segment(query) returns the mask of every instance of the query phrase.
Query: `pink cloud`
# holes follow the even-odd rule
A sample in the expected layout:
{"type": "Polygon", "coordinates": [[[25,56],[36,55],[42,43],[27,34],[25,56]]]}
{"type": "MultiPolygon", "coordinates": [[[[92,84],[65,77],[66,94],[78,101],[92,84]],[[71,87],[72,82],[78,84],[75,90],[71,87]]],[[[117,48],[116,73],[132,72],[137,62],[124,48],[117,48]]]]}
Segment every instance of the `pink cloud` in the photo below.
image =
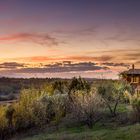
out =
{"type": "Polygon", "coordinates": [[[45,46],[49,46],[58,45],[59,44],[56,38],[54,38],[47,34],[43,34],[29,33],[17,33],[19,34],[14,34],[6,36],[0,37],[0,41],[4,41],[8,42],[11,41],[9,42],[14,41],[22,41],[31,42],[41,45],[45,46]]]}

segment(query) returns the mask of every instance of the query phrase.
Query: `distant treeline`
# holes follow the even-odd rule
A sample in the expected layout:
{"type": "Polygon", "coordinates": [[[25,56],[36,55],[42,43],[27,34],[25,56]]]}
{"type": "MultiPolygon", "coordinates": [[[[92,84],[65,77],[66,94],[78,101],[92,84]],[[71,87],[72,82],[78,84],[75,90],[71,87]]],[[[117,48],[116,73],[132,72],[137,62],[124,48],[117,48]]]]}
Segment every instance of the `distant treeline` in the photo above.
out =
{"type": "MultiPolygon", "coordinates": [[[[28,89],[32,87],[36,88],[38,89],[42,87],[42,85],[46,84],[47,83],[52,83],[56,81],[64,81],[69,82],[72,80],[70,79],[51,78],[28,78],[30,79],[24,78],[7,78],[3,77],[1,78],[0,79],[0,101],[4,101],[16,99],[18,98],[20,91],[20,90],[24,89],[28,89]]],[[[86,79],[88,82],[98,84],[102,79],[86,78],[86,79]]]]}
{"type": "Polygon", "coordinates": [[[51,81],[56,79],[42,78],[32,78],[28,79],[20,78],[7,78],[4,77],[0,78],[0,101],[5,101],[14,99],[18,98],[19,93],[21,89],[27,89],[31,87],[38,88],[42,85],[48,82],[52,82],[51,81]]]}

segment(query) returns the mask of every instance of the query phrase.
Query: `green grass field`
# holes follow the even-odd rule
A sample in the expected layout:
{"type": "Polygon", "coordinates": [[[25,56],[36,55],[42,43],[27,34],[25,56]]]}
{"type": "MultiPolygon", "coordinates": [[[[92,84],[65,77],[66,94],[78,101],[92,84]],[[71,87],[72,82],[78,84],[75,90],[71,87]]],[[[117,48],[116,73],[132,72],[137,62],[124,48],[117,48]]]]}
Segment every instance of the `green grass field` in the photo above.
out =
{"type": "MultiPolygon", "coordinates": [[[[98,126],[98,125],[94,127],[94,128],[90,130],[84,126],[79,127],[67,128],[65,129],[63,128],[58,131],[53,132],[49,133],[46,133],[44,132],[37,135],[32,136],[24,138],[20,138],[20,139],[21,140],[140,140],[140,124],[134,124],[136,125],[131,125],[127,126],[112,128],[114,127],[104,127],[98,126]]],[[[12,139],[15,140],[19,140],[19,139],[12,139]]]]}

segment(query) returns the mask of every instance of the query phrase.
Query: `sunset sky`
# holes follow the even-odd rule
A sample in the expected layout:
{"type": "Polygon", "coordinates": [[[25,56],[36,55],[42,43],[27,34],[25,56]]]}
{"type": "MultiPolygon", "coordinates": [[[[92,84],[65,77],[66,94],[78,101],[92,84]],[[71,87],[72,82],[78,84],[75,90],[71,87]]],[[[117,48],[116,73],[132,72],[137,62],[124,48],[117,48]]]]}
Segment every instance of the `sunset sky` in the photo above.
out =
{"type": "Polygon", "coordinates": [[[0,77],[4,76],[9,77],[53,77],[70,78],[74,76],[79,76],[91,78],[117,78],[118,73],[129,68],[134,63],[137,68],[140,68],[140,0],[0,0],[0,77]]]}

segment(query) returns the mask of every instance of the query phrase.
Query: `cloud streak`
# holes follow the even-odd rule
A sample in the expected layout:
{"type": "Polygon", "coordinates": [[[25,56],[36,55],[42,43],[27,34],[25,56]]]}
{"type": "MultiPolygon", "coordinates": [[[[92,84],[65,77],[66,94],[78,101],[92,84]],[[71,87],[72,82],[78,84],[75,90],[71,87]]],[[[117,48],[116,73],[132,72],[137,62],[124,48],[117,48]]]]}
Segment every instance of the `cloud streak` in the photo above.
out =
{"type": "Polygon", "coordinates": [[[21,42],[25,41],[26,42],[30,42],[41,45],[46,46],[57,46],[59,43],[56,38],[53,37],[48,34],[44,34],[32,33],[16,33],[18,34],[14,34],[0,37],[0,41],[5,41],[10,42],[15,41],[20,42],[21,40],[21,42]]]}
{"type": "Polygon", "coordinates": [[[126,67],[126,68],[130,66],[129,64],[123,63],[117,63],[108,62],[100,64],[102,65],[115,67],[119,67],[117,66],[122,67],[126,67]]]}
{"type": "Polygon", "coordinates": [[[1,68],[4,69],[12,69],[23,68],[25,66],[22,62],[22,65],[21,63],[13,62],[4,62],[6,63],[1,63],[0,66],[0,70],[1,68]]]}
{"type": "Polygon", "coordinates": [[[79,55],[81,56],[76,56],[62,57],[53,57],[39,56],[29,57],[21,58],[17,58],[17,60],[21,60],[31,62],[40,62],[55,61],[97,61],[99,62],[110,61],[114,59],[114,57],[110,55],[96,56],[87,56],[79,55]]]}
{"type": "Polygon", "coordinates": [[[90,35],[90,36],[94,34],[94,36],[97,32],[97,30],[98,26],[95,25],[90,27],[84,28],[83,28],[72,30],[66,29],[68,30],[58,30],[53,32],[56,34],[67,36],[73,36],[71,37],[80,36],[86,36],[90,35]]]}
{"type": "Polygon", "coordinates": [[[55,73],[72,72],[80,72],[80,71],[84,72],[89,71],[104,70],[108,70],[110,68],[103,66],[99,66],[95,64],[97,63],[88,62],[84,62],[74,63],[70,61],[63,61],[65,62],[51,64],[45,65],[42,64],[41,67],[25,67],[25,65],[23,64],[19,64],[14,62],[8,63],[6,63],[0,64],[1,67],[2,65],[2,68],[5,68],[8,69],[1,72],[21,73],[55,73]],[[17,67],[20,67],[18,70],[17,67]],[[10,71],[9,69],[10,67],[10,71]]]}

